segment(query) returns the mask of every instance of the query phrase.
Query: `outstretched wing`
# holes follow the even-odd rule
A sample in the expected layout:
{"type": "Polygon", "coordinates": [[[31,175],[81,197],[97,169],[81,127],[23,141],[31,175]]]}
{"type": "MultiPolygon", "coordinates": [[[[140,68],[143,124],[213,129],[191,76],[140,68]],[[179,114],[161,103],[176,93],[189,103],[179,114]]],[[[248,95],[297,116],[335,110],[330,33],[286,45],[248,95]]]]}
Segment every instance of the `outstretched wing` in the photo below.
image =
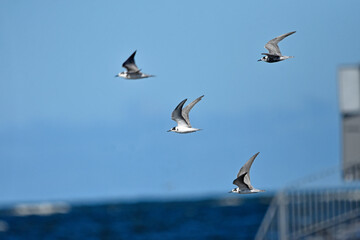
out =
{"type": "Polygon", "coordinates": [[[239,171],[237,175],[237,179],[238,178],[243,175],[244,175],[244,182],[251,187],[250,176],[250,169],[255,159],[259,153],[260,152],[258,152],[249,159],[242,167],[239,171]]]}
{"type": "Polygon", "coordinates": [[[181,101],[173,111],[171,117],[176,123],[177,121],[178,126],[184,126],[188,127],[188,125],[185,119],[183,118],[182,113],[183,110],[182,109],[184,104],[187,100],[188,99],[183,99],[185,100],[181,101]]]}
{"type": "Polygon", "coordinates": [[[278,43],[285,38],[290,35],[296,32],[297,31],[292,31],[294,32],[290,32],[277,37],[269,41],[265,46],[265,47],[269,52],[269,53],[273,55],[282,56],[282,55],[278,46],[278,43]]]}
{"type": "Polygon", "coordinates": [[[190,110],[194,107],[194,105],[200,101],[204,96],[203,94],[201,97],[200,95],[200,97],[196,99],[185,107],[182,111],[182,115],[188,126],[191,127],[190,121],[189,118],[189,114],[190,110]]]}
{"type": "Polygon", "coordinates": [[[250,184],[250,180],[248,176],[248,173],[243,173],[243,174],[237,177],[233,182],[234,185],[238,186],[241,190],[245,190],[245,189],[249,190],[253,189],[252,185],[250,184]]]}
{"type": "Polygon", "coordinates": [[[136,50],[123,64],[122,66],[127,69],[128,73],[135,73],[140,71],[140,68],[139,70],[135,63],[134,56],[135,58],[136,50]]]}

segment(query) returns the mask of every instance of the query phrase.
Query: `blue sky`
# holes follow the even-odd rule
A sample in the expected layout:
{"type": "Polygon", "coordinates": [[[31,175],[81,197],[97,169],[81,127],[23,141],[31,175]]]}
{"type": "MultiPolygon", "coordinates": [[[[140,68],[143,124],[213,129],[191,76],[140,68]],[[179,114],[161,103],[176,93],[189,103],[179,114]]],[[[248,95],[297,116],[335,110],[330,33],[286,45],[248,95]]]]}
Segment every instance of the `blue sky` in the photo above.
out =
{"type": "Polygon", "coordinates": [[[340,123],[337,94],[337,70],[340,65],[359,63],[360,39],[359,1],[305,1],[300,2],[278,1],[226,1],[180,1],[17,1],[5,0],[0,3],[0,173],[0,202],[55,200],[88,200],[225,194],[233,187],[232,181],[240,167],[256,152],[261,151],[252,168],[251,176],[253,185],[261,189],[276,190],[301,177],[340,163],[340,123]],[[191,101],[204,94],[203,100],[194,107],[190,115],[192,125],[205,131],[184,135],[165,132],[176,124],[170,117],[173,108],[186,97],[191,101]],[[257,63],[267,41],[277,36],[294,30],[298,31],[280,43],[282,54],[296,57],[276,64],[257,63]],[[158,76],[140,81],[130,81],[113,77],[122,70],[121,64],[137,49],[136,62],[143,72],[158,76]]]}

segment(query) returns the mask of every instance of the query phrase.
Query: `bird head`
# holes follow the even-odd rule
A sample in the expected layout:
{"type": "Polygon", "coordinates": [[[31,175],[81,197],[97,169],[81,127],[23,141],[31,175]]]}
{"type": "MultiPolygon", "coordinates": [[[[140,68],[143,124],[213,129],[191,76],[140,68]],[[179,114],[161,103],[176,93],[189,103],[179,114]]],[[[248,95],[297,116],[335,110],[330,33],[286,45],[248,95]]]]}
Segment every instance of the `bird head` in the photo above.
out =
{"type": "Polygon", "coordinates": [[[232,188],[232,190],[227,193],[230,193],[237,192],[235,187],[233,190],[232,188]]]}
{"type": "Polygon", "coordinates": [[[124,78],[128,75],[124,72],[120,72],[122,73],[118,73],[118,74],[114,76],[117,77],[124,77],[124,78]]]}
{"type": "Polygon", "coordinates": [[[266,62],[266,61],[268,57],[266,56],[263,57],[257,61],[262,61],[266,62]]]}
{"type": "Polygon", "coordinates": [[[169,130],[166,132],[176,132],[177,128],[178,127],[174,127],[169,130]]]}

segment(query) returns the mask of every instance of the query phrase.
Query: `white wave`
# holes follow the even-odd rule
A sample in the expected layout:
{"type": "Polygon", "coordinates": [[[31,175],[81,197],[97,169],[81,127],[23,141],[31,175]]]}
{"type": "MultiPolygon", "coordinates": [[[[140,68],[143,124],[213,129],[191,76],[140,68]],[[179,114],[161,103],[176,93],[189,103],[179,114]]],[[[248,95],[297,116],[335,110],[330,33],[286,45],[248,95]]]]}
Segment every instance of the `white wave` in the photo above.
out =
{"type": "Polygon", "coordinates": [[[0,232],[6,232],[9,228],[9,227],[8,223],[2,220],[0,220],[0,232]]]}
{"type": "Polygon", "coordinates": [[[64,214],[69,212],[71,208],[69,204],[61,202],[57,203],[50,203],[44,202],[46,203],[28,204],[19,204],[17,205],[12,209],[13,215],[18,216],[39,215],[45,215],[60,214],[64,214]]]}

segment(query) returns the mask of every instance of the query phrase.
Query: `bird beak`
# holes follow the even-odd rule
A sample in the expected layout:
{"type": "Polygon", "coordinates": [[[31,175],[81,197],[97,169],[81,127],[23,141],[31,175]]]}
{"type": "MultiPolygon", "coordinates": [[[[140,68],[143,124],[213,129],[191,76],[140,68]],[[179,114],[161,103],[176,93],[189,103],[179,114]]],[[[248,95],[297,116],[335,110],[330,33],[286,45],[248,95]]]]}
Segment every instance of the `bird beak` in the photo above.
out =
{"type": "Polygon", "coordinates": [[[167,130],[167,132],[171,132],[171,130],[167,130]]]}
{"type": "Polygon", "coordinates": [[[232,191],[227,192],[230,193],[232,193],[232,191]]]}
{"type": "Polygon", "coordinates": [[[258,61],[258,62],[262,60],[260,59],[256,61],[258,61]]]}
{"type": "Polygon", "coordinates": [[[115,77],[120,77],[117,75],[115,75],[115,77]]]}

